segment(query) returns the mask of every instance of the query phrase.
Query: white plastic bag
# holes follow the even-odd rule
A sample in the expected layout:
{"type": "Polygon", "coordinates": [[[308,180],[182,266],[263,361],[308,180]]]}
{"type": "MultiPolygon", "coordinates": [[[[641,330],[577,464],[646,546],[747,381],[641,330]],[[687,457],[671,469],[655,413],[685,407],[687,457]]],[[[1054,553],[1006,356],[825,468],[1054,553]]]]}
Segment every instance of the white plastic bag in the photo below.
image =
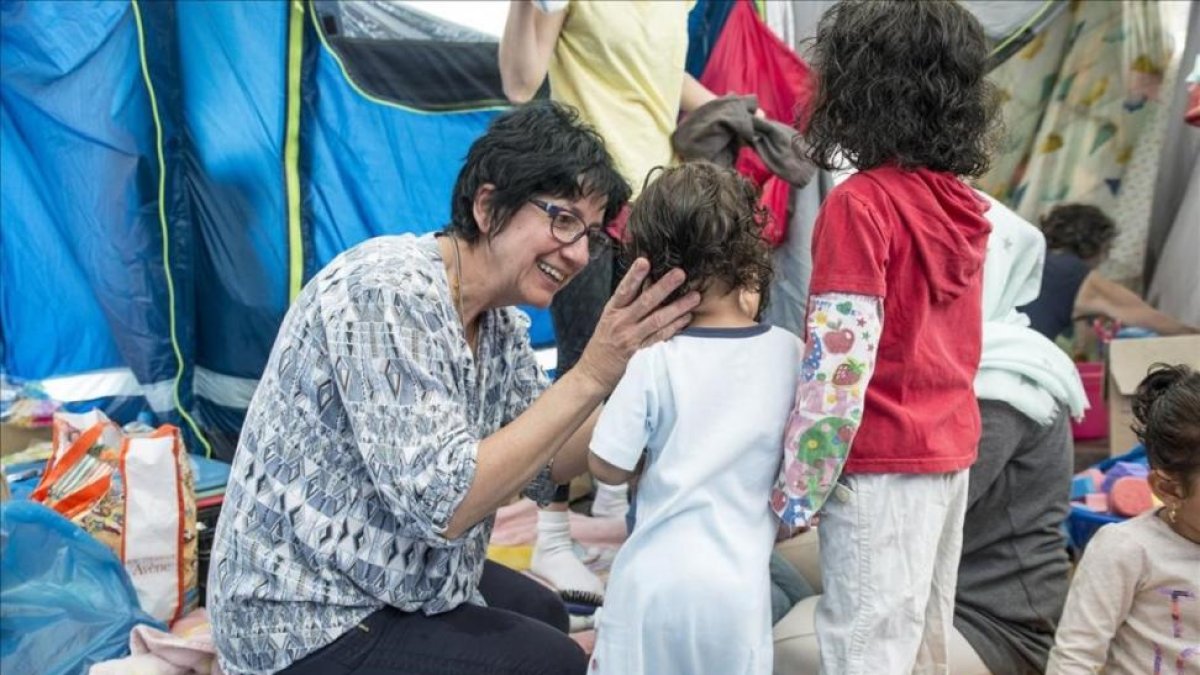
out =
{"type": "Polygon", "coordinates": [[[155,618],[169,624],[197,606],[197,543],[194,479],[177,427],[166,425],[140,433],[126,433],[97,410],[83,415],[56,414],[53,429],[53,452],[42,479],[31,497],[76,522],[117,554],[133,582],[142,608],[155,618]]]}

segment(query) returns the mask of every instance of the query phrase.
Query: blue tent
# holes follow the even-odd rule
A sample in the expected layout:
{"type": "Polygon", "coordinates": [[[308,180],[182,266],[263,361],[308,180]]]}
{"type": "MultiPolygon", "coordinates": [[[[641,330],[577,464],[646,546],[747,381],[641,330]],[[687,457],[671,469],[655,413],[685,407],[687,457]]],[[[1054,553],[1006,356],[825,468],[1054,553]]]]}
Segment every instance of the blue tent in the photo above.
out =
{"type": "MultiPolygon", "coordinates": [[[[99,406],[120,422],[150,410],[158,420],[181,424],[191,435],[193,449],[228,457],[284,312],[304,283],[336,254],[372,235],[439,230],[449,219],[449,195],[465,150],[503,106],[494,40],[400,7],[291,0],[178,2],[105,0],[68,3],[4,0],[0,2],[0,341],[1,373],[10,380],[39,380],[50,396],[73,408],[99,406]]],[[[534,313],[534,344],[553,342],[548,315],[534,313]]]]}

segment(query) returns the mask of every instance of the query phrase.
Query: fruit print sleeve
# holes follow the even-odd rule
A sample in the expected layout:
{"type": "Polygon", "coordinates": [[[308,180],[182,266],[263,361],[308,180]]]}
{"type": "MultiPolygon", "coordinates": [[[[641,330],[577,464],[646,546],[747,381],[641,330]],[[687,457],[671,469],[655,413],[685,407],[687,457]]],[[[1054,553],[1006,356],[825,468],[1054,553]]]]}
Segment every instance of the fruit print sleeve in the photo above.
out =
{"type": "Polygon", "coordinates": [[[806,330],[806,349],[795,399],[783,438],[783,461],[771,497],[772,509],[788,527],[808,526],[827,498],[843,469],[863,413],[863,402],[874,365],[882,328],[882,297],[832,292],[810,298],[806,330]]]}

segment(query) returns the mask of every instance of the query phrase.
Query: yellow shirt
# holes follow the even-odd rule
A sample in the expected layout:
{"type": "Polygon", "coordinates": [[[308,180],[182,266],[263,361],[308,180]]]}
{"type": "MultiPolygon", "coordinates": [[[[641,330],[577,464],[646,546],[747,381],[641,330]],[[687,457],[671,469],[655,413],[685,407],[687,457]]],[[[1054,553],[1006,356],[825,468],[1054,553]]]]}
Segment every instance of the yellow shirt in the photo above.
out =
{"type": "Polygon", "coordinates": [[[669,139],[676,126],[688,44],[687,16],[695,0],[572,0],[548,70],[552,99],[577,107],[584,119],[599,132],[635,195],[640,192],[647,173],[656,166],[670,164],[674,156],[669,139]]]}

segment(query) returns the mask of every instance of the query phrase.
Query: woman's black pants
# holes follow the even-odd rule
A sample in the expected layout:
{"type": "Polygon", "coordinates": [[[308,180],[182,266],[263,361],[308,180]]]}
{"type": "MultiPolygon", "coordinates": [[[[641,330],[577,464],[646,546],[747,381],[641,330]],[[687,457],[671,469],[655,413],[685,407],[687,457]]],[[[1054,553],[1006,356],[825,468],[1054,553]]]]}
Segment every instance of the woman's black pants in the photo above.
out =
{"type": "Polygon", "coordinates": [[[465,604],[449,612],[428,616],[420,612],[407,613],[388,606],[374,613],[327,646],[311,654],[281,672],[290,675],[390,674],[421,675],[578,675],[586,672],[588,658],[579,646],[567,636],[568,619],[563,603],[554,592],[526,576],[487,560],[478,586],[489,607],[465,604]]]}

